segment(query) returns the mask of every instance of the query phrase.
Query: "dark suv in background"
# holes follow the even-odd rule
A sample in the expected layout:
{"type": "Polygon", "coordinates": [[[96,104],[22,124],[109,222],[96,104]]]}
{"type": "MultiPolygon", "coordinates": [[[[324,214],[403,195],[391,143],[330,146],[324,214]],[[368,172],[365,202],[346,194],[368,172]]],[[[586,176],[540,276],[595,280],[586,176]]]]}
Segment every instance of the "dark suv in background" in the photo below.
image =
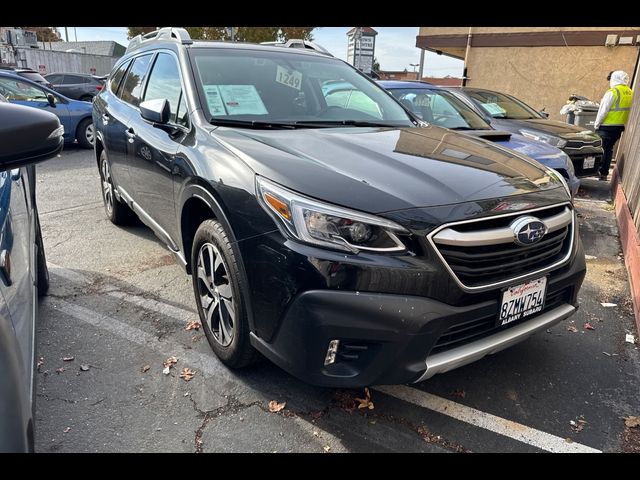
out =
{"type": "Polygon", "coordinates": [[[185,30],[168,28],[134,38],[92,105],[96,132],[96,153],[106,214],[114,224],[124,224],[135,214],[152,229],[192,277],[195,300],[207,339],[215,353],[229,367],[243,367],[255,359],[255,349],[302,380],[321,385],[349,386],[420,381],[505,348],[572,315],[577,307],[577,295],[585,273],[585,262],[569,190],[562,177],[526,157],[483,140],[422,123],[379,86],[345,62],[312,50],[236,43],[193,42],[185,30]],[[358,102],[327,102],[324,86],[346,81],[358,97],[358,102]]]}
{"type": "Polygon", "coordinates": [[[104,80],[89,74],[67,73],[51,73],[44,77],[53,85],[52,88],[67,97],[78,100],[91,102],[95,96],[101,91],[104,86],[104,80]]]}

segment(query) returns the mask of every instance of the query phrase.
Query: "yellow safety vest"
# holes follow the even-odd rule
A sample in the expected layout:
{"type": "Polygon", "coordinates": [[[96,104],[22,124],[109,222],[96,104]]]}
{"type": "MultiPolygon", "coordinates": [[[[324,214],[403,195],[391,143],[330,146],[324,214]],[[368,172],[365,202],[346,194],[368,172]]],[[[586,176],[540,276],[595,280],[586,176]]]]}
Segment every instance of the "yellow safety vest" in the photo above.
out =
{"type": "Polygon", "coordinates": [[[608,90],[614,95],[614,102],[608,112],[601,125],[625,125],[629,116],[633,96],[633,92],[627,85],[618,85],[608,90]]]}

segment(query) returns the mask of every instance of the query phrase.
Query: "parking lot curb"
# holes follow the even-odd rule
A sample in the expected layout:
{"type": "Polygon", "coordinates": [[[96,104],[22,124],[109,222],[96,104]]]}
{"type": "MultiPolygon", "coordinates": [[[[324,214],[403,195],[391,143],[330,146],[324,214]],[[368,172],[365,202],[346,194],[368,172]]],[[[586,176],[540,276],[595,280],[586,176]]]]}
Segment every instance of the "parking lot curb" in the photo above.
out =
{"type": "Polygon", "coordinates": [[[616,168],[613,173],[612,184],[612,195],[615,200],[615,208],[620,237],[625,263],[628,273],[635,317],[638,330],[640,332],[640,236],[636,230],[634,221],[631,215],[626,197],[619,182],[619,176],[616,168]]]}

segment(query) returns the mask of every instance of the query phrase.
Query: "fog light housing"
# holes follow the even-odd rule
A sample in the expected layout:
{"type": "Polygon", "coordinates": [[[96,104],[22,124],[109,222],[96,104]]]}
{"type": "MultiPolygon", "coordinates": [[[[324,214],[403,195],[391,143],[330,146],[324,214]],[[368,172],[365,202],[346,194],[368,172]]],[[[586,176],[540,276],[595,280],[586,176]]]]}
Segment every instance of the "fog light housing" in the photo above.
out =
{"type": "Polygon", "coordinates": [[[335,363],[336,356],[339,346],[340,341],[336,339],[330,341],[326,354],[324,362],[325,366],[335,363]]]}

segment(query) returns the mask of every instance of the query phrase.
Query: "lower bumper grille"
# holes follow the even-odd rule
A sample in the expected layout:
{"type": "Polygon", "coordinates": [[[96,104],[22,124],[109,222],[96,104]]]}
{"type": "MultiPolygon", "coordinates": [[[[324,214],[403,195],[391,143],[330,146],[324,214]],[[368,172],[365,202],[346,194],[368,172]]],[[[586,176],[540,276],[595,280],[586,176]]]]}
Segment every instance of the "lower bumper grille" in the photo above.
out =
{"type": "MultiPolygon", "coordinates": [[[[497,332],[514,326],[536,317],[535,316],[527,317],[521,320],[512,322],[503,326],[497,325],[497,317],[498,313],[496,308],[496,312],[490,315],[480,318],[457,324],[446,330],[439,338],[430,352],[431,355],[457,347],[491,335],[497,332]]],[[[573,287],[566,287],[564,289],[548,294],[545,303],[545,307],[541,313],[554,309],[564,303],[570,302],[573,294],[573,287]]]]}

